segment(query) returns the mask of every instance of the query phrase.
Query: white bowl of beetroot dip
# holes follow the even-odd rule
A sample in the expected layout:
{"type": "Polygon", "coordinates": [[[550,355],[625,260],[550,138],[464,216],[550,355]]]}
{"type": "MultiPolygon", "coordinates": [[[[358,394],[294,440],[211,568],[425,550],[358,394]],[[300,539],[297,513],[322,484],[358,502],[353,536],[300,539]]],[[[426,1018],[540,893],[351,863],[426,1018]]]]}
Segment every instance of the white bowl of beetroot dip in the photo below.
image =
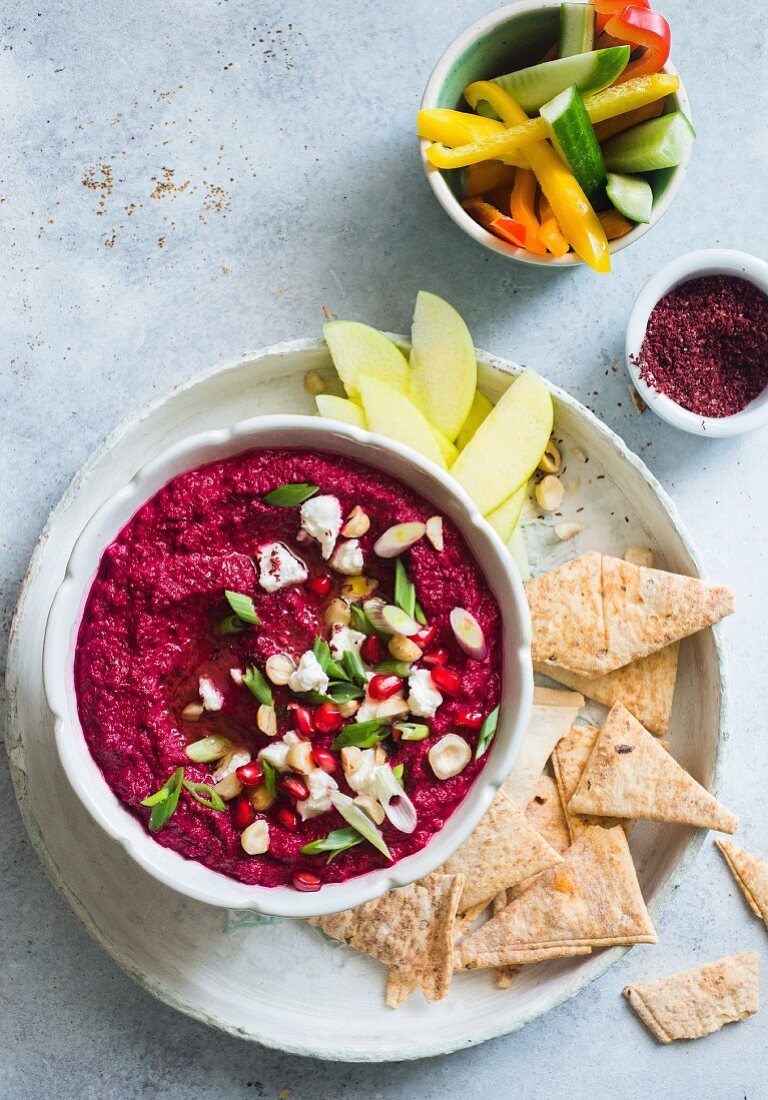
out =
{"type": "Polygon", "coordinates": [[[527,728],[532,692],[528,611],[519,576],[503,544],[455,481],[411,450],[360,429],[302,416],[265,416],[191,438],[146,465],[93,515],[75,546],[47,623],[43,661],[46,694],[55,718],[56,742],[66,776],[91,815],[141,866],[167,886],[212,905],[301,918],[347,909],[422,877],[443,863],[468,836],[508,774],[527,728]]]}
{"type": "Polygon", "coordinates": [[[768,263],[754,256],[736,250],[710,249],[685,254],[667,265],[643,287],[631,310],[626,339],[626,362],[631,379],[646,404],[662,419],[691,434],[721,438],[749,432],[768,424],[768,263]]]}

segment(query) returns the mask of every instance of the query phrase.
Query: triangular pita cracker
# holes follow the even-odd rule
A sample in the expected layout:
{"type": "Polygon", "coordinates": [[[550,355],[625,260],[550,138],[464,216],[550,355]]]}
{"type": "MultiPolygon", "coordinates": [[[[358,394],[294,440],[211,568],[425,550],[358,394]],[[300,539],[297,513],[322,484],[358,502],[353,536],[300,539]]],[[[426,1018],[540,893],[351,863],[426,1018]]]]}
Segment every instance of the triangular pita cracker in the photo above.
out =
{"type": "Polygon", "coordinates": [[[522,812],[526,809],[535,792],[536,785],[555,744],[569,729],[584,703],[583,695],[572,692],[536,687],[534,691],[532,712],[527,732],[514,766],[502,788],[504,792],[522,812]]]}
{"type": "Polygon", "coordinates": [[[584,770],[589,760],[600,732],[598,728],[590,725],[574,725],[553,749],[551,760],[571,839],[575,840],[590,825],[599,825],[608,828],[621,823],[621,819],[601,816],[582,816],[571,811],[569,803],[578,786],[584,770]]]}
{"type": "Polygon", "coordinates": [[[623,992],[638,1016],[660,1042],[665,1044],[679,1039],[696,1039],[717,1031],[725,1024],[743,1020],[759,1010],[759,957],[757,951],[734,955],[657,980],[626,987],[623,992]]]}
{"type": "Polygon", "coordinates": [[[394,969],[389,971],[386,994],[386,1003],[387,1007],[395,1009],[401,1006],[418,987],[419,983],[418,976],[405,975],[400,971],[394,969]]]}
{"type": "Polygon", "coordinates": [[[754,914],[762,919],[768,927],[768,862],[755,856],[728,840],[717,839],[716,843],[726,860],[731,871],[754,914]]]}
{"type": "MultiPolygon", "coordinates": [[[[496,967],[495,976],[496,987],[504,989],[510,988],[520,971],[521,967],[509,966],[496,967]]],[[[497,916],[509,903],[508,891],[505,891],[496,896],[493,903],[492,912],[493,916],[497,916]]]]}
{"type": "Polygon", "coordinates": [[[554,666],[534,661],[534,670],[608,707],[619,701],[653,734],[664,734],[668,728],[678,668],[679,641],[671,645],[604,675],[591,678],[554,666]]]}
{"type": "Polygon", "coordinates": [[[464,885],[462,877],[434,873],[419,882],[393,890],[355,909],[319,918],[312,918],[309,923],[321,929],[325,934],[375,958],[396,971],[405,985],[415,983],[420,986],[427,1001],[438,1001],[447,995],[451,980],[454,925],[458,903],[464,885]]]}
{"type": "Polygon", "coordinates": [[[548,958],[588,953],[594,947],[641,942],[655,943],[657,938],[642,897],[624,832],[619,826],[609,830],[593,827],[586,830],[567,852],[562,863],[539,875],[525,892],[479,929],[457,946],[457,966],[464,969],[524,965],[548,958]]]}
{"type": "Polygon", "coordinates": [[[562,855],[570,845],[571,839],[564,808],[555,779],[545,774],[540,777],[537,783],[534,795],[525,811],[526,817],[541,836],[557,851],[562,855]]]}
{"type": "Polygon", "coordinates": [[[665,749],[619,702],[610,711],[577,787],[568,805],[570,813],[670,822],[734,833],[739,820],[676,762],[665,749]]]}
{"type": "Polygon", "coordinates": [[[464,886],[458,910],[462,913],[480,904],[484,907],[500,890],[513,886],[561,861],[559,853],[543,839],[503,792],[499,790],[488,810],[468,839],[440,869],[444,874],[463,874],[464,886]]]}
{"type": "Polygon", "coordinates": [[[533,660],[591,677],[601,676],[651,654],[716,622],[733,611],[733,593],[725,586],[712,586],[694,578],[635,565],[591,551],[525,584],[531,612],[533,660]]]}

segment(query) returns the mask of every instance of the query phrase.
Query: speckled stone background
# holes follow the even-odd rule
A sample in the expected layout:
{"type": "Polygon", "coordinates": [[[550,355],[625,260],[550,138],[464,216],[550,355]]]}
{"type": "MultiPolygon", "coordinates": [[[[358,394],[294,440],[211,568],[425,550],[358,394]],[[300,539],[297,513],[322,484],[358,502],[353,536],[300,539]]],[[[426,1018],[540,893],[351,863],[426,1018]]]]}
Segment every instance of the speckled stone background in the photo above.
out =
{"type": "MultiPolygon", "coordinates": [[[[511,265],[475,246],[443,216],[422,176],[412,132],[416,107],[431,66],[455,35],[489,8],[488,0],[293,1],[197,0],[62,0],[41,4],[4,4],[1,60],[0,239],[2,364],[0,378],[0,590],[4,642],[27,561],[47,513],[81,463],[115,423],[149,398],[214,362],[280,339],[318,334],[323,310],[407,332],[415,291],[422,286],[444,295],[465,314],[478,345],[536,367],[591,406],[637,450],[669,489],[703,552],[710,574],[735,586],[739,613],[726,627],[733,681],[733,744],[721,795],[743,817],[742,841],[767,856],[766,517],[765,434],[721,444],[682,436],[632,406],[621,361],[624,325],[635,293],[664,262],[692,248],[722,245],[766,254],[766,144],[765,15],[755,4],[663,4],[674,31],[674,56],[691,98],[698,140],[685,190],[660,226],[616,261],[612,277],[600,279],[582,270],[554,276],[511,265]]],[[[20,822],[6,769],[0,776],[0,1049],[0,1094],[4,1097],[265,1097],[286,1100],[531,1097],[757,1100],[768,1095],[764,1013],[696,1044],[657,1047],[620,996],[621,986],[741,949],[757,948],[768,965],[767,930],[749,915],[710,839],[660,922],[660,946],[635,949],[581,996],[510,1038],[443,1059],[377,1068],[331,1065],[288,1058],[214,1033],[150,999],[95,946],[45,877],[20,822]]]]}

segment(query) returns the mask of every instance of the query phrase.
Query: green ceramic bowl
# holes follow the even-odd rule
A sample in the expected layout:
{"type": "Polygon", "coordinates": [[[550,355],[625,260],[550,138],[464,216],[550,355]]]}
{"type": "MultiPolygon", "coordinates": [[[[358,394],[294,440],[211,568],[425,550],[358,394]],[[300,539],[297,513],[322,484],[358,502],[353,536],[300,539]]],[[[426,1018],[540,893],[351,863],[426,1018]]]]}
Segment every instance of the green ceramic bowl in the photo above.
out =
{"type": "MultiPolygon", "coordinates": [[[[438,108],[470,110],[463,98],[463,89],[474,81],[491,78],[539,62],[558,36],[560,0],[527,0],[500,8],[474,23],[451,44],[439,60],[430,77],[421,104],[421,109],[438,108]]],[[[465,169],[442,171],[431,165],[426,156],[427,141],[421,140],[421,156],[426,176],[439,202],[454,222],[476,241],[493,251],[514,261],[550,268],[570,267],[584,264],[572,251],[562,258],[536,255],[502,241],[479,225],[461,206],[464,189],[465,169]]],[[[628,247],[656,225],[671,206],[683,183],[688,163],[688,157],[678,167],[648,174],[655,195],[651,223],[636,226],[631,232],[611,243],[610,250],[612,255],[628,247]]],[[[676,95],[669,97],[665,111],[681,110],[691,119],[689,102],[682,83],[676,95]]],[[[668,63],[664,71],[676,75],[674,67],[668,63]]]]}

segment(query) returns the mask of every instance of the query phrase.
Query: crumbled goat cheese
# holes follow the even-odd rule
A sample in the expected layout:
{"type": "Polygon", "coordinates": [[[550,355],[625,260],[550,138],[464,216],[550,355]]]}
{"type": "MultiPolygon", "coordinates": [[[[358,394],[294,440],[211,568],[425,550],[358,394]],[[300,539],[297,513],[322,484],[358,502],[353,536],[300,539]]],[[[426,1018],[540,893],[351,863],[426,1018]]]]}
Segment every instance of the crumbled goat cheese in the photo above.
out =
{"type": "Polygon", "coordinates": [[[217,711],[221,710],[224,702],[224,696],[215,685],[208,677],[199,677],[199,694],[204,706],[205,710],[212,711],[217,711]]]}
{"type": "Polygon", "coordinates": [[[335,570],[343,575],[354,576],[362,574],[364,567],[364,556],[357,539],[350,539],[339,544],[332,557],[330,563],[335,570]]]}
{"type": "Polygon", "coordinates": [[[257,759],[266,761],[274,766],[278,772],[283,773],[291,770],[287,763],[287,757],[290,749],[301,741],[295,731],[288,731],[281,740],[271,744],[259,751],[257,759]]]}
{"type": "Polygon", "coordinates": [[[408,705],[412,714],[424,717],[433,717],[444,699],[436,687],[428,669],[420,669],[413,672],[409,678],[409,686],[408,705]]]}
{"type": "Polygon", "coordinates": [[[288,682],[290,690],[297,693],[315,691],[324,694],[328,687],[329,679],[319,663],[314,653],[310,650],[303,654],[295,671],[291,673],[288,682]]]}
{"type": "Polygon", "coordinates": [[[263,546],[258,550],[259,574],[259,584],[264,590],[271,593],[288,586],[306,581],[309,574],[304,563],[292,554],[290,550],[282,543],[274,542],[263,546]]]}
{"type": "Polygon", "coordinates": [[[338,660],[342,657],[344,652],[350,651],[359,654],[362,645],[366,637],[363,633],[337,623],[333,628],[329,644],[332,655],[338,660]]]}
{"type": "Polygon", "coordinates": [[[317,768],[304,777],[309,791],[309,798],[295,804],[302,820],[306,820],[324,813],[332,807],[329,796],[331,791],[338,789],[338,784],[333,777],[321,769],[317,768]]]}
{"type": "Polygon", "coordinates": [[[301,506],[300,515],[302,529],[320,544],[322,557],[327,561],[331,556],[343,522],[341,507],[337,497],[330,495],[319,495],[309,499],[301,506]]]}

